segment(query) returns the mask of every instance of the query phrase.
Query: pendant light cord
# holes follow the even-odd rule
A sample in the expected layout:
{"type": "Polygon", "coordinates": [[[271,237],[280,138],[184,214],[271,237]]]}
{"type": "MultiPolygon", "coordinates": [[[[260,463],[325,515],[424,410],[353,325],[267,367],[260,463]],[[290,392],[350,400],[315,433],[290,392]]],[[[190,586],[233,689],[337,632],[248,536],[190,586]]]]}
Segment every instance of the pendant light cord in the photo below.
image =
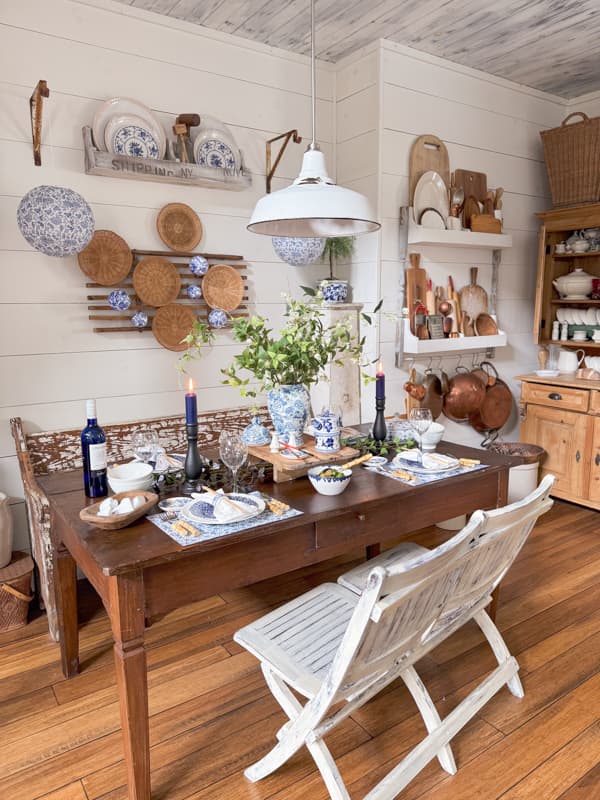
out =
{"type": "Polygon", "coordinates": [[[319,150],[316,140],[316,66],[315,43],[315,0],[311,0],[311,75],[312,97],[312,140],[308,149],[313,150],[319,150]]]}

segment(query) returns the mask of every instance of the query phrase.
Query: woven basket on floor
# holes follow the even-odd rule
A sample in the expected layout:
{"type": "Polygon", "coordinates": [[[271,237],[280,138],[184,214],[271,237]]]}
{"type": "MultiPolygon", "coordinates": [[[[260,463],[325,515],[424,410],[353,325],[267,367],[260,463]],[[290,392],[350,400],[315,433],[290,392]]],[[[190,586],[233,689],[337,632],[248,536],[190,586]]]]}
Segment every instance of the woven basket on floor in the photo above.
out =
{"type": "Polygon", "coordinates": [[[548,174],[553,205],[562,206],[596,202],[600,199],[600,116],[590,119],[582,112],[574,112],[563,121],[560,127],[540,132],[544,148],[544,155],[548,174]],[[566,124],[574,116],[581,116],[584,120],[571,124],[566,124]]]}
{"type": "Polygon", "coordinates": [[[25,626],[27,622],[29,604],[33,598],[31,594],[31,579],[34,566],[30,554],[16,550],[9,565],[0,570],[0,632],[6,631],[25,626]]]}

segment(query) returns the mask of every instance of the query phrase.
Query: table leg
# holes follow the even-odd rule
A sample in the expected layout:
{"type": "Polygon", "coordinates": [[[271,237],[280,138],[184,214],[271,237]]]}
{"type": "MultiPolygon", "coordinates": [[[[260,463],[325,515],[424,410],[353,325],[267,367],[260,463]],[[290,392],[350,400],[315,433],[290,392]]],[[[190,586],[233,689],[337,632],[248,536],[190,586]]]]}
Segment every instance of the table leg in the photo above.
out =
{"type": "Polygon", "coordinates": [[[76,565],[70,553],[63,545],[59,544],[54,551],[58,630],[62,671],[66,679],[75,675],[79,672],[79,651],[77,605],[76,565]]]}
{"type": "Polygon", "coordinates": [[[110,603],[110,616],[114,639],[114,650],[125,758],[128,780],[129,800],[151,800],[150,780],[149,733],[146,654],[144,644],[144,605],[142,572],[111,578],[109,587],[110,603]]]}
{"type": "Polygon", "coordinates": [[[378,542],[377,544],[368,545],[366,548],[366,559],[369,560],[379,555],[381,551],[381,546],[378,542]]]}

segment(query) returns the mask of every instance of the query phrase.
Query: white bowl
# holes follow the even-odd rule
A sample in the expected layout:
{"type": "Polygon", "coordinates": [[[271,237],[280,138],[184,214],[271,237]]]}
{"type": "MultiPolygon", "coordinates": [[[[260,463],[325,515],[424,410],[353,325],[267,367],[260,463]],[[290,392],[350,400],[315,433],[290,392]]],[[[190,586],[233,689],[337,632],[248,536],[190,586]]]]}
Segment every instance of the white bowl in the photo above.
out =
{"type": "Polygon", "coordinates": [[[140,462],[132,462],[107,469],[107,474],[108,482],[111,489],[116,493],[125,491],[140,490],[147,490],[153,485],[153,469],[151,465],[140,462]]]}
{"type": "Polygon", "coordinates": [[[321,473],[329,468],[340,469],[335,465],[325,465],[311,468],[308,472],[308,476],[311,483],[318,493],[331,496],[340,494],[345,490],[349,483],[352,475],[352,469],[339,470],[344,473],[344,477],[321,477],[321,473]]]}
{"type": "Polygon", "coordinates": [[[438,443],[439,443],[443,436],[445,428],[442,424],[433,422],[427,430],[422,436],[422,447],[424,451],[434,451],[438,443]]]}

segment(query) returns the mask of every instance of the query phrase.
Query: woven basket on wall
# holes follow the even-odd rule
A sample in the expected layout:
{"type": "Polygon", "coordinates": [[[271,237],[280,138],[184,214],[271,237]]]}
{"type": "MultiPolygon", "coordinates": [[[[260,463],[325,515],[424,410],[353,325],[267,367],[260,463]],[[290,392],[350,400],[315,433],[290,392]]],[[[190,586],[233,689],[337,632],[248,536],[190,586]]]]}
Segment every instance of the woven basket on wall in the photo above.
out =
{"type": "Polygon", "coordinates": [[[582,112],[574,112],[565,119],[558,128],[541,131],[545,158],[553,204],[555,207],[600,201],[600,116],[590,119],[582,112]],[[584,118],[581,122],[567,124],[570,119],[577,116],[584,118]]]}
{"type": "Polygon", "coordinates": [[[0,570],[0,632],[2,632],[21,627],[27,624],[29,604],[33,597],[31,593],[31,579],[34,566],[30,554],[19,551],[14,551],[12,560],[8,566],[0,570]]]}

